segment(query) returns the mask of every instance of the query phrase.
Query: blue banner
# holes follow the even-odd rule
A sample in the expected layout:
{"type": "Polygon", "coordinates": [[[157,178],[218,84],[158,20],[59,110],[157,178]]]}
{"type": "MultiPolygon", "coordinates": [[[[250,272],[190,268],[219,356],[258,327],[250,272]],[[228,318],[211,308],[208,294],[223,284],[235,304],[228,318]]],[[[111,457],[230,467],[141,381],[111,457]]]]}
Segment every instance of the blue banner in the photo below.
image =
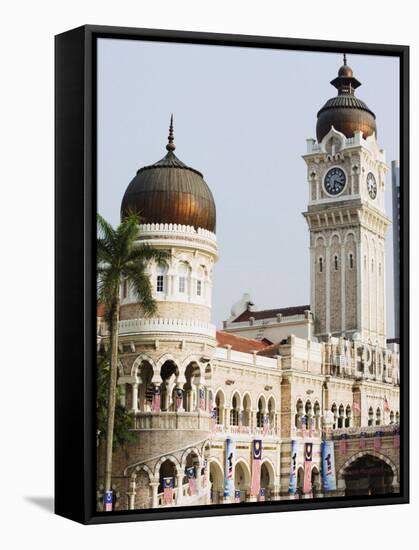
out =
{"type": "Polygon", "coordinates": [[[233,496],[234,492],[234,451],[233,442],[231,438],[226,438],[226,451],[225,474],[224,493],[224,497],[233,496]]]}
{"type": "Polygon", "coordinates": [[[291,445],[291,452],[290,473],[289,486],[288,490],[290,494],[295,494],[297,486],[297,453],[298,451],[297,440],[292,440],[291,445]]]}
{"type": "Polygon", "coordinates": [[[322,470],[323,488],[324,492],[332,491],[336,491],[336,478],[335,467],[334,446],[334,442],[330,440],[322,441],[322,470]]]}

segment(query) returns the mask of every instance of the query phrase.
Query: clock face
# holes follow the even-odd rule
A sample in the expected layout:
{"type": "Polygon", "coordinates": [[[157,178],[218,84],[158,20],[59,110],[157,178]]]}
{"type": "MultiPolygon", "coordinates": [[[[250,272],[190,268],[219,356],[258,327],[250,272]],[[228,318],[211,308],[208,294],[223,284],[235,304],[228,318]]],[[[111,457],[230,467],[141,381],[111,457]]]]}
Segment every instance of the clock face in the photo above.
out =
{"type": "Polygon", "coordinates": [[[366,178],[368,192],[371,198],[371,199],[375,199],[377,195],[377,185],[375,177],[370,171],[367,175],[367,180],[366,178]]]}
{"type": "Polygon", "coordinates": [[[339,167],[335,167],[330,169],[327,173],[324,180],[324,186],[326,191],[331,195],[336,195],[342,192],[346,184],[346,176],[343,170],[339,167]]]}

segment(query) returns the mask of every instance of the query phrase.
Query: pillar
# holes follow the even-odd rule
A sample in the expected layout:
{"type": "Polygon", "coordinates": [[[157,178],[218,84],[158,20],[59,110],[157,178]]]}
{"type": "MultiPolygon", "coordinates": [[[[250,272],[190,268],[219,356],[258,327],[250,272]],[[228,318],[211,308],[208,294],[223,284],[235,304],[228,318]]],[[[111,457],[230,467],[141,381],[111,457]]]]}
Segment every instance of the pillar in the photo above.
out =
{"type": "Polygon", "coordinates": [[[128,493],[127,492],[129,499],[129,509],[134,511],[135,507],[136,485],[136,483],[135,479],[131,479],[130,482],[130,489],[128,493]]]}
{"type": "Polygon", "coordinates": [[[157,508],[158,506],[158,491],[159,481],[154,481],[149,483],[152,489],[152,508],[157,508]]]}
{"type": "Polygon", "coordinates": [[[183,472],[179,472],[176,474],[177,484],[176,503],[178,505],[182,504],[183,498],[183,479],[184,475],[183,472]]]}
{"type": "Polygon", "coordinates": [[[132,409],[134,413],[138,412],[138,383],[136,382],[134,383],[132,383],[132,409]]]}

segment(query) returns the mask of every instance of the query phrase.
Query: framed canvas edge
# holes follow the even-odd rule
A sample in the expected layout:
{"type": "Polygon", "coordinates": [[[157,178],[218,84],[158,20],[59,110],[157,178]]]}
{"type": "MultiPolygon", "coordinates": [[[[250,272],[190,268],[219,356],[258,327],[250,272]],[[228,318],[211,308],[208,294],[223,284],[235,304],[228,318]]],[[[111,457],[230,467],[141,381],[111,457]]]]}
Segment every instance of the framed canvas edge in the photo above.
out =
{"type": "Polygon", "coordinates": [[[55,513],[84,524],[125,522],[303,510],[398,504],[409,503],[409,46],[401,45],[364,43],[166,30],[85,25],[56,36],[55,119],[56,142],[55,193],[55,279],[56,289],[55,316],[56,320],[55,339],[55,513]],[[282,501],[269,503],[175,508],[168,510],[149,510],[107,514],[95,512],[95,453],[96,443],[94,409],[95,375],[93,366],[95,362],[95,265],[96,169],[96,50],[98,38],[116,38],[244,47],[285,49],[332,52],[341,51],[399,57],[400,62],[400,178],[402,187],[400,264],[401,300],[400,330],[401,336],[401,421],[400,493],[383,497],[312,499],[305,501],[282,501]],[[63,248],[63,244],[79,251],[70,261],[63,248]],[[73,308],[65,309],[68,304],[61,294],[69,292],[74,298],[73,308]],[[68,331],[76,336],[68,357],[68,331]],[[67,211],[72,201],[77,205],[70,217],[67,211]],[[74,166],[69,165],[67,156],[70,150],[74,166]],[[62,84],[76,75],[75,82],[62,84]],[[64,158],[69,172],[63,170],[64,158]],[[73,123],[68,127],[69,115],[73,123]],[[71,485],[71,496],[66,498],[71,485]],[[74,362],[74,356],[83,359],[74,362]]]}

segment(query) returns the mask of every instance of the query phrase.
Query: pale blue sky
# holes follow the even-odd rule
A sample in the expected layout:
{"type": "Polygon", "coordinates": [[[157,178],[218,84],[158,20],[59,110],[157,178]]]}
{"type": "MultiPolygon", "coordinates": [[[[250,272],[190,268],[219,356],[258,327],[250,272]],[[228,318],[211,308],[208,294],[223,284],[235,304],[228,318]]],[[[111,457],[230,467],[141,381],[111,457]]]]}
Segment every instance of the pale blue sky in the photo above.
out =
{"type": "MultiPolygon", "coordinates": [[[[178,44],[109,39],[100,39],[98,49],[98,210],[113,224],[118,224],[121,199],[127,186],[139,168],[155,162],[164,156],[170,113],[174,112],[176,154],[182,161],[202,172],[214,195],[217,209],[217,236],[220,258],[215,270],[213,301],[213,319],[219,327],[228,316],[232,304],[248,291],[259,309],[290,306],[309,303],[309,246],[307,225],[301,213],[306,209],[308,194],[305,163],[300,156],[305,153],[306,139],[315,136],[316,114],[328,98],[334,96],[336,91],[329,83],[335,76],[342,61],[341,54],[178,44]]],[[[399,158],[399,64],[397,58],[350,54],[347,61],[362,84],[356,94],[376,113],[379,145],[386,150],[387,162],[399,158]]],[[[393,308],[392,231],[390,227],[387,238],[387,315],[388,335],[393,336],[393,308]]],[[[387,215],[391,218],[391,175],[387,179],[386,202],[387,215]]]]}

